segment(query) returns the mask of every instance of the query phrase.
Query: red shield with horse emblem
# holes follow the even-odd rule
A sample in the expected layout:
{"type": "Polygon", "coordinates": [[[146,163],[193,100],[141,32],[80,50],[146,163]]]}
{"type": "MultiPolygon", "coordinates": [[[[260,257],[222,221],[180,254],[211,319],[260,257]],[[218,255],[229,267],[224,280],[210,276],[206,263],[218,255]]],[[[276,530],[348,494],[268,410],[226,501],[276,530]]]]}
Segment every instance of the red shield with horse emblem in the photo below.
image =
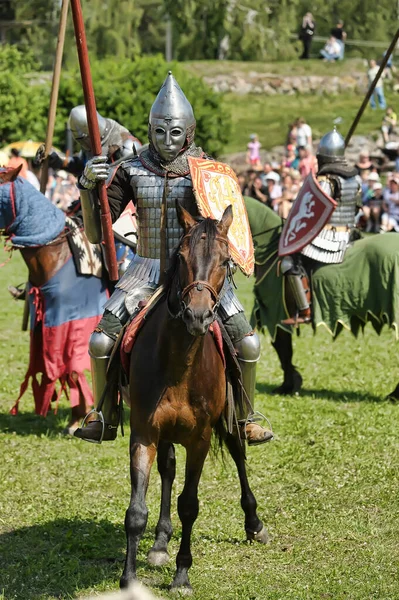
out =
{"type": "Polygon", "coordinates": [[[322,190],[312,172],[306,178],[294,202],[284,226],[280,237],[279,246],[279,256],[286,256],[297,252],[301,250],[317,236],[328,221],[338,203],[322,190]]]}
{"type": "Polygon", "coordinates": [[[209,217],[219,221],[227,206],[231,205],[233,210],[233,221],[228,233],[229,247],[231,257],[245,275],[252,275],[254,267],[254,253],[251,234],[246,209],[236,175],[230,166],[213,160],[196,158],[189,156],[188,158],[195,197],[200,214],[204,217],[209,217]]]}

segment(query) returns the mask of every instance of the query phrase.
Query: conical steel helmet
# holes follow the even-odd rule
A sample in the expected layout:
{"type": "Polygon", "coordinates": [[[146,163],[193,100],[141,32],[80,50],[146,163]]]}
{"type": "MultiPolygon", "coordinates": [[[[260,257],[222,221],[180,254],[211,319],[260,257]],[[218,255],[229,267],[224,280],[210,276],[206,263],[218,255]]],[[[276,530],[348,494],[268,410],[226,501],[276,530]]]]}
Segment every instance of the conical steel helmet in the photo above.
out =
{"type": "Polygon", "coordinates": [[[337,130],[335,126],[334,129],[323,136],[320,141],[317,151],[317,155],[329,157],[343,157],[345,153],[345,140],[337,130]]]}
{"type": "MultiPolygon", "coordinates": [[[[69,129],[70,129],[75,140],[79,142],[82,147],[87,150],[90,150],[90,142],[89,135],[87,114],[85,105],[78,105],[72,109],[69,116],[68,125],[69,129]]],[[[97,112],[97,116],[101,139],[103,141],[110,129],[110,122],[97,112]]]]}
{"type": "Polygon", "coordinates": [[[149,117],[149,124],[151,129],[162,122],[169,122],[173,121],[173,124],[182,128],[186,132],[188,142],[191,143],[194,137],[194,132],[196,123],[192,107],[170,70],[152,106],[149,117]]]}

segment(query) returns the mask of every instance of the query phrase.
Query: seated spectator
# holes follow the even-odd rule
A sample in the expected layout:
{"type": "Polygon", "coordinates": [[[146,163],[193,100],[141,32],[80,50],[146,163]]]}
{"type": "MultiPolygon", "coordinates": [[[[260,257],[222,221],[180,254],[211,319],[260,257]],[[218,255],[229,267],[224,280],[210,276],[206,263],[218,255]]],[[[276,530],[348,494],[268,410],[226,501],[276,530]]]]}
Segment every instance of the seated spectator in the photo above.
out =
{"type": "Polygon", "coordinates": [[[380,181],[373,183],[371,192],[362,209],[365,222],[364,230],[368,233],[379,233],[381,229],[381,220],[383,212],[384,203],[383,192],[383,187],[380,181]]]}
{"type": "Polygon", "coordinates": [[[266,177],[266,184],[271,207],[278,213],[280,203],[282,199],[282,189],[279,183],[280,179],[279,175],[273,172],[269,172],[266,177]]]}
{"type": "Polygon", "coordinates": [[[385,212],[382,216],[381,220],[382,224],[382,229],[385,231],[390,231],[394,230],[399,233],[399,173],[393,173],[389,179],[388,184],[383,193],[384,207],[385,212]]]}
{"type": "Polygon", "coordinates": [[[335,37],[331,36],[326,43],[324,47],[320,52],[321,58],[326,62],[333,62],[340,58],[341,46],[337,41],[335,37]]]}
{"type": "Polygon", "coordinates": [[[389,136],[393,133],[395,128],[397,124],[397,116],[392,107],[388,106],[386,112],[383,118],[381,128],[384,141],[385,145],[389,143],[389,136]]]}
{"type": "Polygon", "coordinates": [[[360,173],[360,176],[363,171],[369,171],[372,167],[373,166],[370,160],[369,152],[365,149],[359,154],[359,158],[357,162],[355,164],[356,170],[357,168],[359,175],[360,173]]]}
{"type": "Polygon", "coordinates": [[[294,162],[298,159],[296,154],[294,145],[290,144],[288,144],[286,150],[286,154],[282,161],[282,166],[285,167],[292,167],[294,162]]]}
{"type": "Polygon", "coordinates": [[[238,183],[241,191],[242,195],[248,195],[247,192],[247,177],[245,173],[239,173],[237,176],[238,183]]]}
{"type": "Polygon", "coordinates": [[[345,44],[346,39],[348,34],[344,31],[343,25],[344,27],[344,23],[342,20],[338,20],[337,25],[331,29],[330,33],[335,39],[340,47],[338,59],[341,60],[344,58],[345,44]]]}
{"type": "Polygon", "coordinates": [[[248,195],[253,198],[265,204],[270,206],[270,198],[267,187],[263,185],[262,180],[260,176],[256,176],[253,181],[253,182],[248,191],[248,195]]]}
{"type": "Polygon", "coordinates": [[[246,162],[253,167],[261,167],[260,152],[261,145],[256,134],[250,134],[250,141],[247,145],[247,158],[246,162]]]}
{"type": "Polygon", "coordinates": [[[362,180],[361,193],[361,198],[363,205],[366,205],[373,194],[374,185],[378,182],[380,182],[380,179],[378,173],[369,171],[364,171],[361,176],[362,180]]]}
{"type": "Polygon", "coordinates": [[[297,182],[294,182],[293,178],[289,175],[285,175],[282,181],[282,197],[281,201],[278,206],[278,213],[281,218],[286,219],[291,209],[293,203],[296,197],[299,190],[299,186],[297,182]]]}
{"type": "Polygon", "coordinates": [[[305,179],[310,172],[315,172],[317,168],[317,161],[314,155],[313,155],[309,146],[304,147],[298,147],[299,158],[299,162],[298,169],[300,173],[302,179],[305,179]]]}
{"type": "Polygon", "coordinates": [[[273,177],[277,177],[279,182],[280,178],[280,177],[278,173],[274,171],[271,163],[269,162],[264,162],[263,172],[260,176],[264,185],[266,185],[266,180],[269,173],[273,173],[273,177]]]}

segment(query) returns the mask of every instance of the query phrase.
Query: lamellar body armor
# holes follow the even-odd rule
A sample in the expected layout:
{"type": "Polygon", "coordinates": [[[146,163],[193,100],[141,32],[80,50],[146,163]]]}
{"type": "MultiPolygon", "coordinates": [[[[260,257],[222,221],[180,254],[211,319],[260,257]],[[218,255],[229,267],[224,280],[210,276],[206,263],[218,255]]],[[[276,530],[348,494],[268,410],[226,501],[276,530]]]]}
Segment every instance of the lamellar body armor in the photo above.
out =
{"type": "Polygon", "coordinates": [[[338,202],[338,204],[331,216],[329,222],[316,237],[306,246],[302,249],[301,253],[309,258],[322,263],[330,264],[342,262],[349,244],[351,232],[355,225],[355,218],[358,194],[360,187],[358,176],[347,178],[337,175],[326,175],[318,178],[320,186],[331,196],[338,202]]]}
{"type": "MultiPolygon", "coordinates": [[[[160,274],[161,227],[161,209],[164,191],[166,195],[167,217],[167,255],[168,259],[179,244],[183,231],[177,219],[176,200],[193,216],[198,216],[198,210],[192,188],[192,181],[189,175],[178,177],[168,177],[157,175],[144,166],[138,157],[121,163],[119,168],[124,170],[128,174],[133,193],[137,212],[138,234],[137,254],[131,262],[126,272],[117,284],[114,293],[105,306],[106,309],[114,314],[123,322],[137,307],[138,302],[150,295],[158,286],[160,274]]],[[[226,318],[244,310],[235,295],[232,286],[229,284],[221,302],[220,310],[222,318],[226,318]]]]}

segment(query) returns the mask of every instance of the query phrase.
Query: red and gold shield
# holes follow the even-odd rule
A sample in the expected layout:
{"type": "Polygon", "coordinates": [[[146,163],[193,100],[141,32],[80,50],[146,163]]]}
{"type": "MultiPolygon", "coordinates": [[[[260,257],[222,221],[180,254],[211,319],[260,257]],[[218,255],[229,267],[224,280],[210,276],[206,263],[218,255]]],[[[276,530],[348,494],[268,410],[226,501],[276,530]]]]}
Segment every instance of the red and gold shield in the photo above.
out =
{"type": "Polygon", "coordinates": [[[328,221],[338,203],[322,190],[312,172],[306,178],[293,204],[282,231],[279,242],[279,256],[286,256],[300,251],[317,236],[328,221]]]}
{"type": "Polygon", "coordinates": [[[228,234],[230,254],[233,260],[246,275],[252,275],[254,267],[254,253],[251,234],[246,210],[237,178],[232,168],[225,164],[213,160],[188,157],[194,192],[200,214],[204,217],[220,220],[226,207],[231,205],[233,210],[233,221],[228,234]]]}

